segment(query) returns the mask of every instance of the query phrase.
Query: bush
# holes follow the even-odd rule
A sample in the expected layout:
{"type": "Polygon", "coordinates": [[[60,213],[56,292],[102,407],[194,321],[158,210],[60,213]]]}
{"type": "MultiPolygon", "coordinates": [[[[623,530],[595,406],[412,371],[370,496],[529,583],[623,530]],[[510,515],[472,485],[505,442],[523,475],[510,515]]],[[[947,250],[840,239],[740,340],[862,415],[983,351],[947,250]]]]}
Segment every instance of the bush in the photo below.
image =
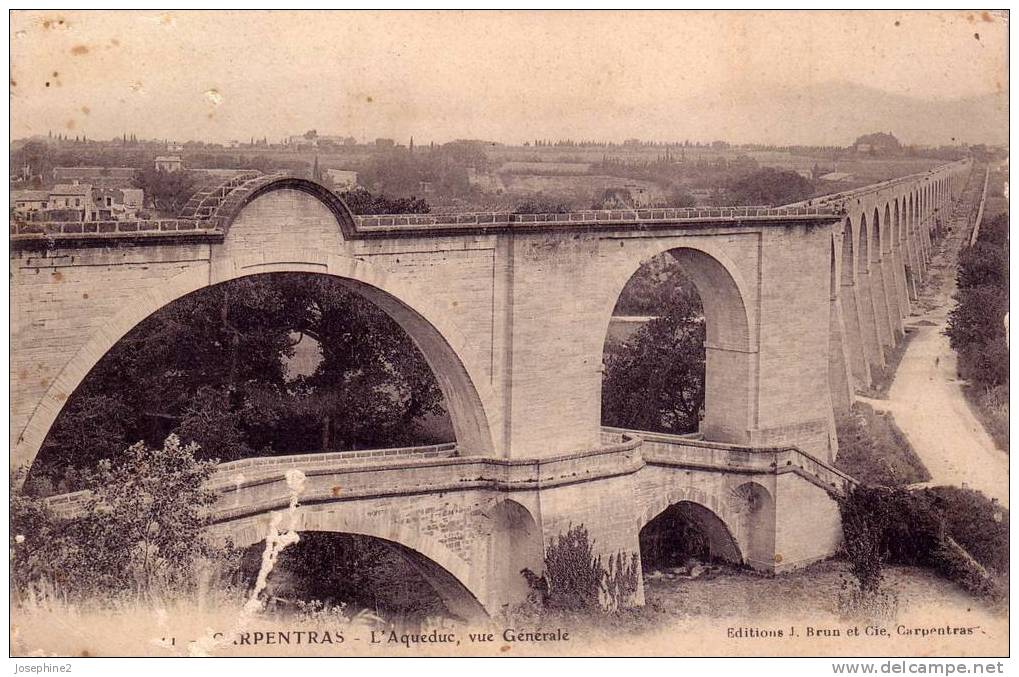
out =
{"type": "Polygon", "coordinates": [[[1007,248],[1009,240],[1009,216],[1007,212],[1002,212],[989,219],[985,219],[981,225],[980,231],[978,235],[977,242],[996,246],[1000,248],[1007,248]]]}
{"type": "Polygon", "coordinates": [[[958,263],[957,282],[959,289],[989,285],[1007,288],[1009,277],[1008,251],[999,245],[994,245],[978,240],[974,245],[967,247],[960,252],[958,263]]]}
{"type": "Polygon", "coordinates": [[[1008,574],[1008,532],[1007,513],[978,492],[947,487],[914,491],[859,485],[839,501],[843,527],[845,555],[863,593],[875,592],[880,586],[882,566],[886,563],[930,567],[978,596],[1001,597],[1002,587],[997,579],[1008,574]]]}
{"type": "Polygon", "coordinates": [[[202,538],[208,509],[216,497],[204,486],[216,463],[195,461],[196,445],[183,446],[172,434],[159,449],[139,443],[126,450],[123,462],[115,467],[104,459],[85,477],[85,485],[91,493],[80,512],[73,518],[57,518],[41,498],[15,492],[11,499],[11,567],[14,592],[22,595],[34,587],[53,587],[66,598],[106,600],[131,592],[145,598],[155,593],[182,591],[200,585],[234,554],[230,548],[214,548],[202,538]]]}
{"type": "Polygon", "coordinates": [[[924,492],[932,498],[934,508],[944,517],[947,532],[979,563],[996,574],[1007,576],[1009,568],[1009,512],[999,504],[988,499],[978,491],[962,488],[945,486],[928,489],[924,492]]]}
{"type": "Polygon", "coordinates": [[[513,210],[513,214],[560,214],[572,212],[570,205],[563,201],[550,197],[539,194],[539,195],[524,200],[516,205],[513,210]]]}
{"type": "Polygon", "coordinates": [[[639,579],[639,558],[635,552],[627,559],[621,551],[610,558],[608,568],[603,566],[601,557],[593,555],[593,544],[584,526],[570,526],[566,534],[559,534],[547,548],[544,561],[545,573],[539,577],[527,568],[521,571],[544,608],[561,611],[592,611],[598,609],[618,610],[630,604],[636,592],[639,579]]]}
{"type": "Polygon", "coordinates": [[[850,412],[837,418],[836,425],[839,447],[835,465],[840,469],[867,484],[885,486],[901,486],[930,480],[929,473],[904,436],[889,416],[877,413],[868,405],[856,402],[850,412]]]}
{"type": "Polygon", "coordinates": [[[959,372],[962,377],[986,388],[1008,385],[1008,349],[1004,320],[1009,304],[1008,215],[1003,213],[984,221],[976,242],[961,252],[958,265],[956,305],[950,313],[947,331],[951,345],[959,354],[959,372]]]}

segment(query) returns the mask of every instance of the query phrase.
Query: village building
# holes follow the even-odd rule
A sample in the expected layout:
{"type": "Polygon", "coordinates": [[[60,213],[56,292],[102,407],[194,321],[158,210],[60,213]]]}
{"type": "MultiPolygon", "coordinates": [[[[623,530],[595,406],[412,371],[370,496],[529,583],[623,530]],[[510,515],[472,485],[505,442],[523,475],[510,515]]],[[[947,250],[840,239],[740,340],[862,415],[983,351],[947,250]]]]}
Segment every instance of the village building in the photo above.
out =
{"type": "Polygon", "coordinates": [[[157,156],[155,159],[154,164],[156,171],[174,172],[182,170],[184,166],[181,156],[177,155],[169,155],[165,156],[157,156]]]}

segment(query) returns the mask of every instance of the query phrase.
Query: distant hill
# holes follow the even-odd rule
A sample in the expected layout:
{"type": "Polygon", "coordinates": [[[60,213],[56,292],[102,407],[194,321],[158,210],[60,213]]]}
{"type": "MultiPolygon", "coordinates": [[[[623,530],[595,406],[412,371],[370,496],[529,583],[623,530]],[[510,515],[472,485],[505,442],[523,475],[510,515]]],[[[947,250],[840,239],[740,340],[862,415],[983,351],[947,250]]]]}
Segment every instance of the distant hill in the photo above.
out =
{"type": "Polygon", "coordinates": [[[932,100],[896,94],[857,84],[832,82],[795,88],[749,90],[728,101],[701,102],[697,114],[707,116],[747,135],[747,120],[753,120],[753,137],[738,140],[809,145],[826,144],[850,145],[859,136],[878,130],[889,130],[904,144],[929,144],[976,143],[1003,144],[1008,142],[1008,92],[954,100],[932,100]]]}

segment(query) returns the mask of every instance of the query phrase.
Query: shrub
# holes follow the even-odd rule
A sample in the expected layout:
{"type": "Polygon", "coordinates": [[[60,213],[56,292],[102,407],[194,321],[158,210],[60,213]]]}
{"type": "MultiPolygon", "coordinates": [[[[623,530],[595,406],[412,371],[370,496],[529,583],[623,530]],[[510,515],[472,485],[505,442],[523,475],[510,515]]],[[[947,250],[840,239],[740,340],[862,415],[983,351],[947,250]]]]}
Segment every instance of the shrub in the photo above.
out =
{"type": "Polygon", "coordinates": [[[962,488],[945,486],[932,488],[925,491],[932,499],[934,508],[944,517],[947,532],[970,555],[983,566],[997,574],[1007,576],[1009,568],[1009,512],[1000,505],[990,500],[978,491],[962,488]]]}
{"type": "Polygon", "coordinates": [[[882,565],[888,563],[930,567],[975,594],[983,596],[1001,596],[1002,588],[996,579],[1008,572],[1008,531],[1007,516],[1002,509],[977,492],[946,487],[916,491],[859,485],[839,501],[842,516],[845,554],[862,593],[875,592],[880,586],[882,565]]]}
{"type": "Polygon", "coordinates": [[[204,487],[216,463],[196,461],[197,445],[182,446],[172,434],[159,449],[139,443],[125,451],[123,462],[114,467],[108,460],[101,461],[84,481],[91,494],[75,518],[56,517],[42,499],[17,492],[11,498],[11,560],[12,582],[20,594],[35,586],[53,586],[65,597],[107,599],[130,592],[146,598],[154,593],[192,589],[217,575],[218,566],[232,559],[232,549],[213,547],[202,538],[208,509],[216,495],[204,487]]]}
{"type": "Polygon", "coordinates": [[[628,561],[621,552],[610,558],[608,567],[603,566],[601,557],[593,554],[593,544],[585,527],[579,525],[570,527],[565,534],[559,534],[547,548],[544,560],[545,572],[539,577],[527,568],[521,572],[547,609],[566,611],[592,611],[598,609],[618,610],[628,605],[636,592],[639,579],[639,561],[636,553],[632,553],[628,561]]]}
{"type": "Polygon", "coordinates": [[[974,245],[967,247],[960,252],[958,264],[957,281],[959,289],[989,285],[1007,288],[1009,277],[1009,263],[1007,250],[998,245],[994,245],[978,240],[974,245]]]}
{"type": "Polygon", "coordinates": [[[523,200],[514,207],[513,214],[562,214],[572,212],[570,205],[563,201],[540,194],[533,197],[523,200]]]}
{"type": "Polygon", "coordinates": [[[848,413],[837,417],[836,426],[839,445],[836,466],[864,483],[883,486],[900,486],[930,480],[929,473],[904,436],[890,417],[876,412],[868,405],[857,402],[848,413]]]}

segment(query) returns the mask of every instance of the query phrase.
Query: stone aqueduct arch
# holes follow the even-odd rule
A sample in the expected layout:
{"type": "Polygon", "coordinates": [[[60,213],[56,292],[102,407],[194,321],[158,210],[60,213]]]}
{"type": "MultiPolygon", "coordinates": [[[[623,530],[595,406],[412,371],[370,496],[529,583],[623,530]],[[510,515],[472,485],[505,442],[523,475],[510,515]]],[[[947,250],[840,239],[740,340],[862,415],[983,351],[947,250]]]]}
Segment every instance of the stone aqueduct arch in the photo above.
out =
{"type": "MultiPolygon", "coordinates": [[[[353,511],[320,510],[302,506],[283,527],[299,532],[323,532],[367,536],[398,546],[400,554],[425,578],[454,614],[470,620],[486,615],[486,607],[479,599],[479,592],[485,588],[480,572],[434,538],[394,521],[371,519],[353,511]]],[[[214,536],[229,537],[236,547],[245,548],[265,540],[271,516],[264,515],[226,522],[211,528],[214,536]]]]}
{"type": "MultiPolygon", "coordinates": [[[[98,329],[65,365],[37,405],[12,451],[11,468],[30,466],[65,403],[97,363],[132,329],[156,311],[192,292],[232,280],[255,275],[288,272],[307,273],[334,277],[378,306],[403,328],[419,348],[432,369],[445,399],[458,443],[476,455],[491,455],[493,448],[493,419],[485,407],[493,398],[489,383],[470,374],[464,356],[473,350],[468,338],[432,301],[404,282],[394,279],[383,270],[341,251],[297,246],[288,249],[272,248],[259,252],[213,258],[207,268],[188,269],[170,279],[149,285],[111,319],[98,329]]],[[[227,232],[246,207],[258,198],[275,190],[294,190],[315,196],[334,214],[341,232],[352,227],[353,219],[345,205],[328,190],[311,182],[286,178],[266,183],[237,203],[229,214],[219,216],[227,232]]]]}
{"type": "Polygon", "coordinates": [[[606,298],[612,304],[604,308],[604,328],[607,336],[614,308],[625,286],[648,261],[663,254],[671,255],[681,266],[684,273],[696,288],[701,299],[705,317],[705,412],[700,431],[713,440],[747,443],[747,432],[754,427],[754,403],[751,392],[755,366],[749,357],[756,351],[754,328],[756,324],[753,307],[746,300],[752,297],[738,269],[721,248],[709,243],[675,246],[669,243],[654,242],[629,266],[615,271],[609,289],[614,290],[606,298]]]}
{"type": "Polygon", "coordinates": [[[404,329],[420,349],[431,367],[445,398],[458,442],[482,455],[492,453],[492,436],[489,419],[483,402],[488,384],[482,380],[472,380],[460,356],[467,350],[468,343],[463,334],[425,299],[402,285],[391,282],[384,273],[357,259],[310,249],[276,252],[275,260],[269,262],[256,258],[215,262],[209,270],[187,270],[163,284],[153,285],[92,336],[63,369],[38,405],[12,455],[14,465],[31,465],[53,423],[69,397],[103,356],[134,327],[158,310],[190,293],[231,280],[256,275],[286,272],[305,273],[335,277],[380,307],[404,329]]]}

